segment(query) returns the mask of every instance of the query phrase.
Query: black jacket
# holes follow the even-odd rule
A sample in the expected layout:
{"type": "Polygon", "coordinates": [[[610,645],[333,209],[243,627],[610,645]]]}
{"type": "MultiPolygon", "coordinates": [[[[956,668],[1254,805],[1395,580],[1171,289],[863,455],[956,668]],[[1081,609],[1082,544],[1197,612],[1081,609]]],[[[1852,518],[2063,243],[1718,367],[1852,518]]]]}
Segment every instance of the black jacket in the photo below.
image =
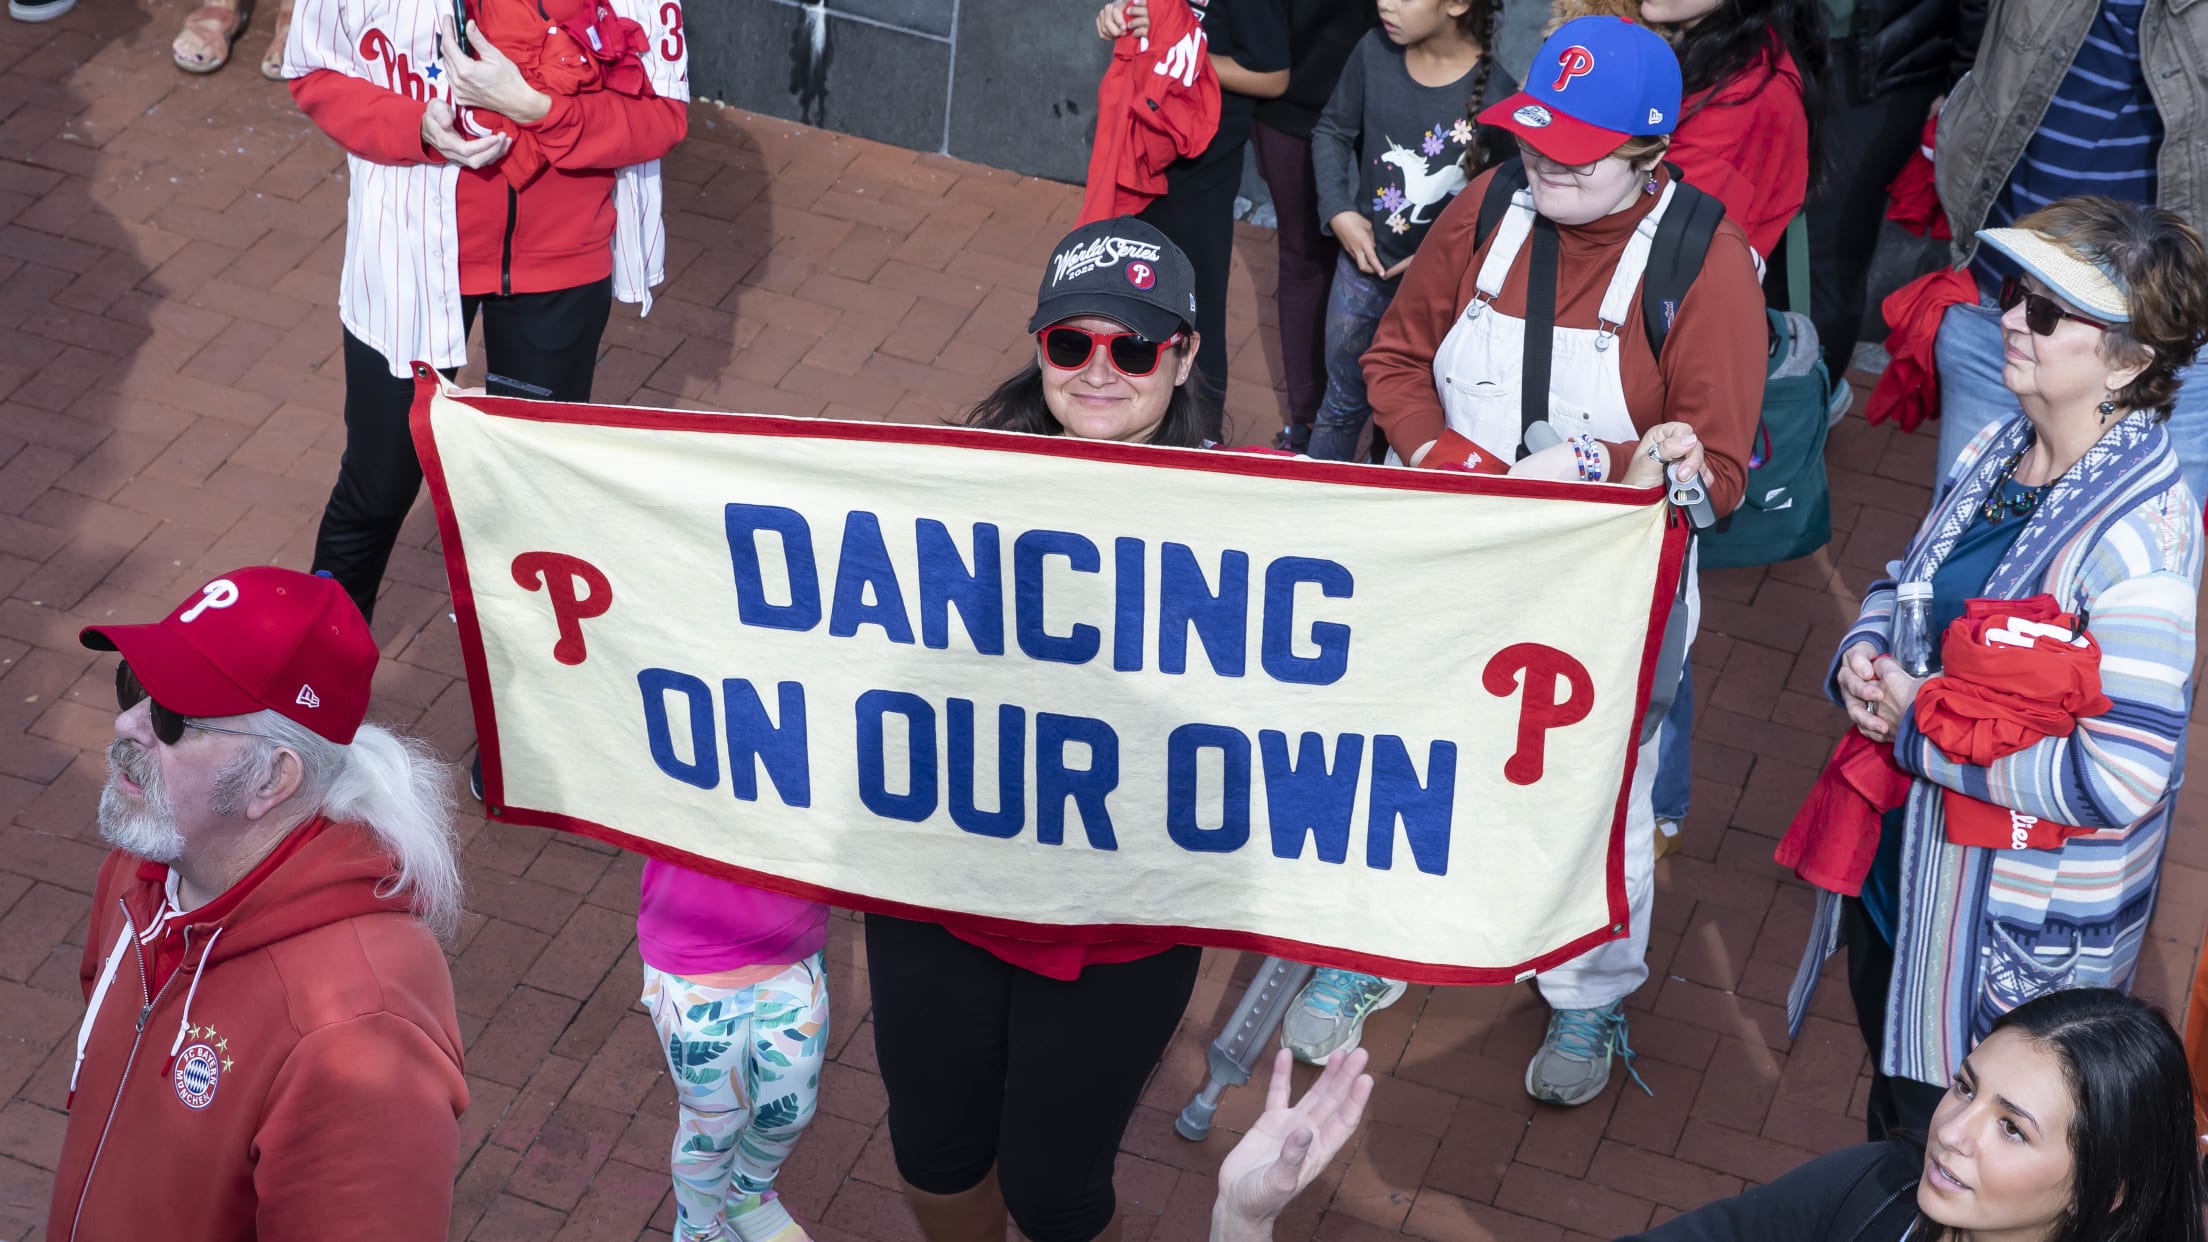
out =
{"type": "Polygon", "coordinates": [[[1320,113],[1331,94],[1350,53],[1366,31],[1380,25],[1372,0],[1286,0],[1283,6],[1289,23],[1290,81],[1283,96],[1257,103],[1256,122],[1307,141],[1320,113]]]}
{"type": "Polygon", "coordinates": [[[1898,1242],[1917,1215],[1915,1188],[1923,1166],[1922,1150],[1903,1143],[1889,1142],[1847,1148],[1810,1161],[1775,1181],[1682,1215],[1626,1242],[1898,1242]]]}
{"type": "Polygon", "coordinates": [[[1931,83],[1944,92],[1970,67],[1986,23],[1988,0],[1857,0],[1849,31],[1834,42],[1845,43],[1854,72],[1840,86],[1859,103],[1907,86],[1931,83]]]}

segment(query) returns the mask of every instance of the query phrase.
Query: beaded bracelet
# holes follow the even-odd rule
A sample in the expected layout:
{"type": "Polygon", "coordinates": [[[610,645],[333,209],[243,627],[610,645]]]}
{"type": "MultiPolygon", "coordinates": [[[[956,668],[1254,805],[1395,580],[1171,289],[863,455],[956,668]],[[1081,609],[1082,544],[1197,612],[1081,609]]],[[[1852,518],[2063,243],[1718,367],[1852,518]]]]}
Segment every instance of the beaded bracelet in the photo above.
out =
{"type": "Polygon", "coordinates": [[[1595,438],[1588,433],[1579,433],[1570,439],[1579,476],[1582,481],[1597,482],[1602,481],[1604,473],[1603,455],[1595,438]]]}

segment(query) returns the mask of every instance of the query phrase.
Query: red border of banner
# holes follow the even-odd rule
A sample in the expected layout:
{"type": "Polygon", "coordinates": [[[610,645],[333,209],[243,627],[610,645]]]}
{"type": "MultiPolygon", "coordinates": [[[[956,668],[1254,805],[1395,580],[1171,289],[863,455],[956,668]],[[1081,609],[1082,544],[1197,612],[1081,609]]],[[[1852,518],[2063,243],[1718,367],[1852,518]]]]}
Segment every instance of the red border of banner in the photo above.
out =
{"type": "MultiPolygon", "coordinates": [[[[986,934],[1060,943],[1127,941],[1201,945],[1249,951],[1305,962],[1355,969],[1418,983],[1470,985],[1509,983],[1562,964],[1621,934],[1602,927],[1538,958],[1509,967],[1463,967],[1409,961],[1230,929],[1195,926],[1117,925],[1043,925],[917,906],[811,885],[698,856],[599,823],[548,811],[505,805],[495,706],[488,694],[487,662],[461,541],[430,419],[431,403],[443,383],[427,364],[415,363],[416,395],[409,420],[441,535],[482,762],[486,813],[502,822],[567,831],[760,888],[850,909],[924,920],[986,934]]],[[[923,444],[1125,463],[1160,469],[1293,478],[1437,493],[1513,495],[1601,504],[1645,505],[1660,497],[1661,489],[1589,488],[1582,485],[1437,471],[1391,470],[1273,455],[1226,452],[1161,453],[1150,447],[939,426],[863,423],[821,419],[550,403],[517,398],[449,395],[451,400],[487,415],[531,422],[796,438],[923,444]]],[[[1667,530],[1650,609],[1651,625],[1636,689],[1632,754],[1651,689],[1669,605],[1677,593],[1689,532],[1675,513],[1667,530]]],[[[1631,783],[1630,766],[1620,783],[1606,866],[1611,927],[1622,928],[1629,916],[1624,883],[1624,828],[1631,783]]]]}

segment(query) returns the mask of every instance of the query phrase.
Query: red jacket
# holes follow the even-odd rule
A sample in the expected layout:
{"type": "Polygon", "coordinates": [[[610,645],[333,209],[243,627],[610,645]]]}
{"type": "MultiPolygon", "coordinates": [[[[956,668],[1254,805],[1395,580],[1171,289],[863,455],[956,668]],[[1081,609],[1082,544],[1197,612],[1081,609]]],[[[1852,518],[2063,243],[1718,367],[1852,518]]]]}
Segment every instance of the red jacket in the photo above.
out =
{"type": "Polygon", "coordinates": [[[1126,34],[1115,42],[1113,60],[1099,85],[1096,133],[1079,224],[1135,213],[1166,192],[1165,169],[1176,160],[1202,153],[1216,134],[1221,109],[1220,88],[1202,28],[1186,0],[1146,0],[1151,25],[1145,38],[1126,34]]]}
{"type": "Polygon", "coordinates": [[[331,824],[261,876],[224,916],[183,929],[181,963],[159,987],[150,987],[155,947],[136,943],[162,905],[166,870],[115,850],[100,869],[79,973],[89,999],[111,956],[117,963],[89,1022],[51,1202],[47,1236],[53,1242],[105,1242],[157,1237],[164,1242],[428,1242],[446,1237],[458,1154],[458,1118],[468,1103],[450,976],[438,943],[398,900],[376,895],[391,863],[363,828],[331,824]]]}
{"type": "Polygon", "coordinates": [[[1808,175],[1808,125],[1799,69],[1775,37],[1765,56],[1747,70],[1682,103],[1682,118],[1665,159],[1678,165],[1689,184],[1720,199],[1728,217],[1741,227],[1757,254],[1770,261],[1788,225],[1805,203],[1808,175]]]}
{"type": "MultiPolygon", "coordinates": [[[[517,190],[498,165],[460,172],[457,195],[460,291],[466,295],[555,291],[592,283],[610,276],[616,214],[611,194],[617,169],[662,157],[686,136],[688,108],[683,101],[658,97],[647,85],[638,96],[607,88],[565,95],[551,82],[549,112],[539,122],[522,127],[550,167],[517,190]]],[[[378,163],[443,163],[419,138],[425,104],[365,79],[323,69],[290,82],[293,97],[310,119],[350,152],[378,163]]],[[[496,33],[501,51],[527,70],[557,59],[569,36],[545,21],[534,0],[469,0],[468,8],[482,30],[496,33]],[[532,31],[534,43],[514,43],[511,31],[532,31]]]]}
{"type": "Polygon", "coordinates": [[[1953,305],[1978,301],[1976,281],[1966,270],[1940,269],[1899,287],[1882,302],[1882,315],[1890,330],[1885,346],[1890,359],[1865,408],[1866,421],[1874,425],[1893,418],[1904,432],[1913,431],[1922,421],[1939,417],[1939,387],[1935,344],[1946,312],[1953,305]]]}
{"type": "Polygon", "coordinates": [[[1913,778],[1896,764],[1892,745],[1873,742],[1853,729],[1843,736],[1775,850],[1774,861],[1793,870],[1800,879],[1816,887],[1849,896],[1858,896],[1877,854],[1884,813],[1905,803],[1913,778]]]}
{"type": "Polygon", "coordinates": [[[1936,115],[1927,119],[1920,138],[1920,146],[1889,185],[1886,218],[1897,222],[1913,235],[1940,240],[1952,240],[1951,226],[1938,197],[1935,173],[1935,143],[1938,119],[1936,115]]]}

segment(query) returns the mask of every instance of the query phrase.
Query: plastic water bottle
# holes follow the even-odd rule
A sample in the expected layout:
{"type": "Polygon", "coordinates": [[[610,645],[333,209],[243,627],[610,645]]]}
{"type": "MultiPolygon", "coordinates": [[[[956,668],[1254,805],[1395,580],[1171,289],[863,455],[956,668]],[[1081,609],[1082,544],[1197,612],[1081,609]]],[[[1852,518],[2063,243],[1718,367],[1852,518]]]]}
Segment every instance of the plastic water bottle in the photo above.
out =
{"type": "Polygon", "coordinates": [[[1897,597],[1890,636],[1891,655],[1911,677],[1921,678],[1929,676],[1934,670],[1934,647],[1931,625],[1933,590],[1930,582],[1905,582],[1897,587],[1897,597]]]}

